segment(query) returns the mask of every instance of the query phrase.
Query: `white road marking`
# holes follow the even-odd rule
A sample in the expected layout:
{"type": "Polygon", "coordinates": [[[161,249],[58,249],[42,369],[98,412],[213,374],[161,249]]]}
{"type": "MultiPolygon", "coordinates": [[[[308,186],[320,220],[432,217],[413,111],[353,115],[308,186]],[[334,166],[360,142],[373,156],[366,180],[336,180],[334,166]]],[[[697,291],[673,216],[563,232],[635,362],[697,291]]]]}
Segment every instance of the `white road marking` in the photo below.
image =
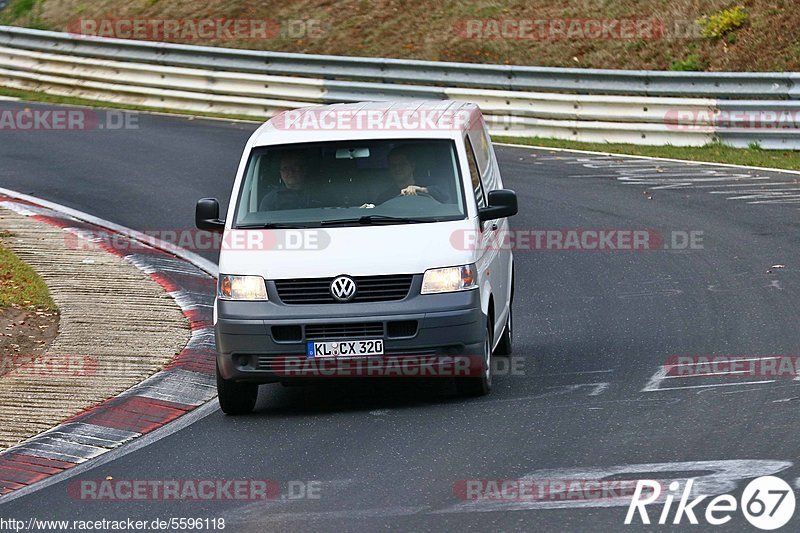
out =
{"type": "MultiPolygon", "coordinates": [[[[690,478],[694,482],[690,497],[696,497],[701,494],[717,495],[733,491],[746,479],[777,474],[792,467],[793,463],[788,461],[740,459],[742,460],[694,461],[667,463],[652,463],[597,467],[556,469],[541,469],[526,474],[517,480],[507,480],[533,484],[540,483],[564,483],[561,492],[544,491],[537,500],[535,492],[523,498],[496,499],[492,498],[463,500],[435,511],[428,505],[339,509],[327,511],[308,509],[308,501],[279,500],[246,505],[226,515],[226,523],[232,524],[262,522],[301,521],[316,521],[324,519],[376,518],[428,514],[450,514],[480,512],[500,512],[545,509],[623,507],[630,506],[630,494],[604,495],[598,499],[578,498],[584,491],[577,493],[569,484],[572,480],[584,487],[590,481],[594,487],[614,479],[625,481],[654,478],[656,473],[662,476],[656,480],[664,485],[676,480],[683,486],[690,478]],[[295,507],[297,511],[287,511],[287,507],[295,507]]],[[[657,501],[662,503],[667,495],[666,490],[657,501]]],[[[794,483],[800,490],[800,477],[794,483]]]]}
{"type": "Polygon", "coordinates": [[[546,387],[549,391],[537,396],[539,398],[563,395],[580,390],[584,388],[592,388],[588,395],[591,396],[596,396],[600,394],[609,387],[609,383],[605,382],[597,382],[595,383],[556,385],[546,387]]]}
{"type": "MultiPolygon", "coordinates": [[[[736,361],[739,362],[761,361],[765,360],[778,359],[781,357],[779,356],[764,356],[766,357],[743,358],[737,358],[736,361]]],[[[702,361],[700,362],[691,362],[681,363],[673,365],[667,365],[673,367],[694,366],[707,365],[711,363],[710,361],[702,361]]]]}
{"type": "MultiPolygon", "coordinates": [[[[745,194],[769,194],[789,192],[800,192],[800,186],[795,188],[765,190],[757,189],[729,190],[721,191],[710,191],[710,194],[730,195],[745,194]]],[[[759,184],[759,187],[770,185],[774,186],[779,185],[786,185],[779,183],[771,183],[767,184],[759,184]]],[[[742,184],[737,186],[742,187],[742,184]]]]}
{"type": "MultiPolygon", "coordinates": [[[[709,389],[721,387],[752,385],[760,385],[773,383],[777,380],[767,380],[745,381],[722,383],[714,383],[699,385],[691,385],[668,387],[661,387],[662,382],[668,379],[698,377],[711,377],[729,375],[743,373],[738,371],[734,371],[721,373],[703,373],[684,375],[668,376],[669,372],[675,368],[704,365],[709,365],[713,363],[709,361],[707,362],[698,362],[661,365],[655,373],[650,378],[644,387],[639,392],[654,392],[680,390],[687,389],[709,389]]],[[[737,362],[762,361],[774,359],[779,359],[779,356],[770,356],[766,357],[736,359],[737,362]]]]}
{"type": "MultiPolygon", "coordinates": [[[[640,476],[652,480],[657,472],[664,476],[656,480],[665,485],[672,481],[686,482],[689,478],[694,480],[691,497],[695,497],[701,494],[718,495],[736,490],[742,480],[777,473],[792,467],[793,462],[785,461],[743,459],[739,460],[700,461],[619,465],[620,466],[537,470],[524,475],[519,481],[557,480],[562,481],[576,480],[582,483],[589,481],[598,483],[611,477],[621,480],[637,480],[640,476]]],[[[523,498],[515,499],[478,499],[464,501],[433,513],[496,512],[541,509],[587,508],[630,506],[631,495],[605,495],[598,499],[556,499],[552,496],[548,499],[523,498]]],[[[667,495],[665,490],[658,501],[662,501],[667,495]]]]}
{"type": "MultiPolygon", "coordinates": [[[[755,388],[750,388],[746,389],[730,391],[721,391],[720,393],[724,395],[740,394],[744,393],[753,392],[759,392],[763,390],[759,387],[753,387],[755,388]]],[[[697,395],[698,394],[699,394],[706,391],[698,391],[697,395]]]]}
{"type": "Polygon", "coordinates": [[[563,396],[584,389],[591,389],[586,396],[598,396],[607,390],[610,384],[607,382],[595,382],[593,383],[574,384],[562,385],[555,385],[546,387],[547,391],[537,394],[518,398],[498,399],[488,400],[488,402],[512,402],[529,400],[533,400],[558,396],[563,396]]]}
{"type": "Polygon", "coordinates": [[[606,373],[610,373],[614,371],[611,368],[606,370],[579,371],[565,372],[555,373],[537,374],[533,377],[537,378],[540,377],[559,376],[570,375],[583,374],[606,373]]]}
{"type": "MultiPolygon", "coordinates": [[[[431,509],[427,506],[403,507],[382,507],[363,509],[345,509],[325,511],[317,511],[299,510],[295,512],[275,512],[274,508],[268,511],[264,503],[259,503],[257,507],[260,513],[250,513],[257,518],[258,523],[316,520],[322,519],[327,520],[361,518],[374,518],[418,515],[431,509]]],[[[230,518],[226,518],[226,525],[241,524],[251,524],[251,520],[243,520],[238,509],[230,518]]]]}
{"type": "Polygon", "coordinates": [[[793,194],[782,192],[774,192],[766,192],[755,194],[748,194],[744,195],[727,197],[726,200],[779,200],[784,201],[787,199],[796,198],[800,198],[800,195],[797,194],[798,191],[792,191],[793,194]]]}
{"type": "Polygon", "coordinates": [[[683,291],[679,289],[665,289],[667,288],[650,291],[643,291],[636,293],[626,293],[618,294],[617,298],[625,300],[630,299],[644,297],[669,296],[675,296],[679,295],[683,293],[683,291]]]}
{"type": "MultiPolygon", "coordinates": [[[[601,156],[611,159],[619,160],[634,159],[652,161],[658,161],[670,163],[678,163],[684,165],[696,165],[721,167],[782,173],[796,175],[800,175],[800,171],[785,169],[779,169],[723,163],[719,163],[702,161],[694,161],[648,156],[603,152],[564,148],[553,148],[544,146],[524,145],[519,144],[494,142],[494,146],[500,146],[521,149],[567,153],[601,156]]],[[[574,158],[578,156],[570,156],[574,158]]]]}
{"type": "Polygon", "coordinates": [[[746,202],[749,204],[772,204],[795,203],[800,203],[800,198],[794,198],[790,199],[778,199],[772,200],[752,201],[746,202]]]}
{"type": "Polygon", "coordinates": [[[664,379],[667,375],[668,371],[667,367],[661,365],[645,386],[640,392],[651,392],[659,390],[659,385],[664,379]]]}
{"type": "Polygon", "coordinates": [[[709,384],[705,385],[696,385],[676,387],[671,387],[659,388],[654,391],[642,391],[644,392],[667,391],[689,389],[711,388],[731,386],[751,385],[756,384],[763,384],[774,383],[776,380],[766,380],[764,381],[752,381],[736,383],[709,384]]]}
{"type": "Polygon", "coordinates": [[[677,179],[666,179],[654,176],[642,176],[638,177],[621,175],[616,179],[624,184],[643,185],[651,186],[650,189],[657,190],[672,188],[687,188],[692,186],[697,183],[719,182],[730,181],[741,181],[741,178],[736,176],[722,176],[695,178],[677,179]]]}
{"type": "Polygon", "coordinates": [[[699,377],[720,376],[743,374],[747,373],[749,371],[743,370],[739,371],[719,372],[717,373],[713,372],[693,374],[685,375],[680,375],[666,376],[662,379],[676,379],[695,378],[699,377]]]}
{"type": "Polygon", "coordinates": [[[589,396],[597,396],[601,394],[607,390],[609,386],[609,383],[605,382],[601,382],[603,383],[598,383],[593,391],[589,393],[589,396]]]}
{"type": "MultiPolygon", "coordinates": [[[[787,182],[760,182],[751,184],[746,183],[724,184],[700,185],[695,185],[694,188],[712,188],[756,186],[760,187],[781,186],[786,186],[787,182]]],[[[729,194],[731,193],[720,191],[711,191],[711,194],[729,194]]],[[[751,178],[755,180],[767,180],[770,178],[760,177],[758,178],[751,178]]]]}
{"type": "MultiPolygon", "coordinates": [[[[568,165],[580,165],[587,169],[607,169],[614,173],[571,174],[566,177],[575,179],[588,178],[614,178],[626,185],[644,186],[651,190],[667,190],[700,187],[704,188],[737,187],[739,191],[714,190],[709,192],[716,194],[732,195],[726,199],[745,201],[749,204],[761,205],[770,204],[793,204],[800,203],[800,188],[792,188],[790,183],[772,182],[773,177],[758,175],[752,171],[761,171],[782,172],[781,169],[772,169],[700,162],[695,162],[620,155],[592,152],[574,151],[588,156],[548,156],[536,158],[538,162],[547,161],[556,161],[568,165]],[[785,188],[767,191],[751,189],[756,186],[777,186],[785,188]],[[750,173],[735,172],[727,169],[745,169],[750,173]]],[[[782,173],[800,174],[796,171],[785,171],[782,173]]]]}

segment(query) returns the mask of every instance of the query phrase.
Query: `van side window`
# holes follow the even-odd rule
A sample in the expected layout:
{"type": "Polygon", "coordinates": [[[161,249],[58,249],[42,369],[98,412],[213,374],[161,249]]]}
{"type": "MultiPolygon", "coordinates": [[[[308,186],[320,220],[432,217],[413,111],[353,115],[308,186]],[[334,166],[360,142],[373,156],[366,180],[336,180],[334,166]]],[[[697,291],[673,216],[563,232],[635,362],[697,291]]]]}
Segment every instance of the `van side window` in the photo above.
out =
{"type": "Polygon", "coordinates": [[[495,190],[499,188],[497,174],[492,167],[495,157],[491,142],[491,138],[485,124],[484,124],[481,132],[480,139],[481,149],[485,150],[485,154],[487,159],[486,173],[485,176],[487,176],[486,183],[487,190],[495,190]]]}
{"type": "Polygon", "coordinates": [[[485,130],[482,128],[470,131],[471,140],[474,140],[475,154],[478,165],[482,175],[486,176],[489,169],[490,160],[489,142],[485,134],[485,130]]]}
{"type": "Polygon", "coordinates": [[[467,150],[467,156],[471,180],[478,208],[486,207],[485,195],[481,181],[480,174],[475,156],[474,150],[471,142],[468,136],[465,136],[465,142],[467,150]]]}

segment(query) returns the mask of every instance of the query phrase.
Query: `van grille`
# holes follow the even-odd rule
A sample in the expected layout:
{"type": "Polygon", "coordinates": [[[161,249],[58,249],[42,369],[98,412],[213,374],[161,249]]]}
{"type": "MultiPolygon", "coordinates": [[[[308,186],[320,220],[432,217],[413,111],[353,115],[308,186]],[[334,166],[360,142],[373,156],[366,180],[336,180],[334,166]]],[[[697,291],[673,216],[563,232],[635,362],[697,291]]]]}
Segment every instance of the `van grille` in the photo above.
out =
{"type": "Polygon", "coordinates": [[[384,336],[384,327],[382,322],[359,322],[357,323],[314,324],[305,325],[305,338],[310,341],[343,338],[379,338],[384,336]]]}
{"type": "MultiPolygon", "coordinates": [[[[403,300],[408,295],[413,279],[413,275],[408,275],[368,276],[353,276],[357,286],[356,296],[347,303],[359,303],[403,300]]],[[[310,304],[341,303],[334,299],[330,292],[330,285],[334,278],[323,278],[293,279],[275,281],[277,292],[282,302],[289,304],[310,304]]]]}

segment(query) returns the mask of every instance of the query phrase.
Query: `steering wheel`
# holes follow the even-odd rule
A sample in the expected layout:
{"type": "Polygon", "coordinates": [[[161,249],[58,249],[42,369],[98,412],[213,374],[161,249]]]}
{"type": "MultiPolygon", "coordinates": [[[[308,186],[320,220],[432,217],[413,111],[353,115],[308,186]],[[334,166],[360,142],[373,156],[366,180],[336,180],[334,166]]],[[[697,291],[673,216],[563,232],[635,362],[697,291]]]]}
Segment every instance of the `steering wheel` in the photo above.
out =
{"type": "Polygon", "coordinates": [[[379,205],[388,207],[397,206],[409,206],[413,205],[415,208],[422,207],[426,204],[439,206],[442,203],[437,200],[427,193],[419,193],[416,195],[409,195],[407,196],[399,195],[387,200],[379,205]]]}
{"type": "Polygon", "coordinates": [[[408,196],[423,196],[433,198],[431,194],[428,192],[418,192],[415,194],[404,195],[401,193],[397,195],[401,197],[408,196]]]}

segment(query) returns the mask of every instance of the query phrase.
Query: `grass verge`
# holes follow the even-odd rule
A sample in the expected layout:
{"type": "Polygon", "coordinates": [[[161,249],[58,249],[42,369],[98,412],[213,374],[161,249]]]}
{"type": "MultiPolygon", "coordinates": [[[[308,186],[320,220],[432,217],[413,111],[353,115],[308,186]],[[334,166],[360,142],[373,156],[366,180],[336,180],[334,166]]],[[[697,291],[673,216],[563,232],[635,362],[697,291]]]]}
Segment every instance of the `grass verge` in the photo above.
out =
{"type": "Polygon", "coordinates": [[[765,150],[760,148],[735,148],[720,144],[711,144],[700,147],[658,146],[647,146],[619,143],[591,143],[533,137],[519,137],[493,136],[493,141],[513,144],[614,153],[618,154],[648,156],[693,161],[719,163],[792,170],[800,170],[800,151],[765,150]]]}
{"type": "Polygon", "coordinates": [[[2,244],[2,238],[7,238],[11,236],[8,232],[0,232],[0,310],[11,307],[44,309],[48,311],[56,311],[57,308],[49,293],[47,286],[31,267],[26,264],[2,244]]]}

